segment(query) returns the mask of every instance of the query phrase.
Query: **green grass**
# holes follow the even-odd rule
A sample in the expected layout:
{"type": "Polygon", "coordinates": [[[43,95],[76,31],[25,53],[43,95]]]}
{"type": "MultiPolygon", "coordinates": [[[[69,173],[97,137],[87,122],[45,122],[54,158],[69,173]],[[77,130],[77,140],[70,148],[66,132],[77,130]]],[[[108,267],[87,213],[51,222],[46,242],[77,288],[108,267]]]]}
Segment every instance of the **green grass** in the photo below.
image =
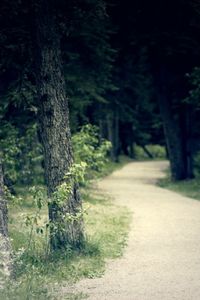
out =
{"type": "Polygon", "coordinates": [[[177,182],[175,182],[170,179],[170,176],[169,169],[166,173],[166,177],[162,179],[159,180],[158,184],[159,186],[176,192],[188,197],[198,200],[200,200],[200,180],[199,176],[196,178],[189,180],[185,180],[177,182]]]}
{"type": "MultiPolygon", "coordinates": [[[[117,258],[122,254],[126,241],[131,217],[129,211],[123,207],[116,206],[111,199],[106,198],[104,195],[98,194],[93,188],[88,188],[82,190],[84,206],[87,210],[85,217],[85,230],[87,235],[84,249],[81,251],[73,251],[69,248],[64,252],[60,252],[51,256],[45,254],[46,241],[45,235],[37,234],[33,229],[33,234],[29,245],[31,227],[26,226],[24,221],[27,214],[31,214],[35,212],[35,207],[30,192],[23,190],[21,205],[10,207],[10,222],[9,226],[13,249],[16,254],[15,267],[15,273],[14,275],[16,279],[13,283],[9,282],[5,289],[0,294],[0,300],[30,300],[35,299],[39,300],[46,299],[84,299],[86,295],[80,294],[73,294],[67,293],[59,295],[60,286],[74,282],[85,277],[90,278],[102,276],[105,270],[105,261],[109,258],[117,258]]],[[[47,217],[47,208],[43,207],[40,222],[43,223],[47,217]]],[[[115,169],[119,166],[111,163],[109,171],[115,169]]],[[[125,164],[124,159],[120,166],[125,164]]]]}
{"type": "Polygon", "coordinates": [[[166,159],[166,150],[164,146],[159,145],[155,145],[149,144],[150,145],[146,145],[146,149],[152,154],[153,158],[149,158],[149,157],[142,147],[138,145],[134,145],[135,159],[138,161],[161,160],[166,159]]]}

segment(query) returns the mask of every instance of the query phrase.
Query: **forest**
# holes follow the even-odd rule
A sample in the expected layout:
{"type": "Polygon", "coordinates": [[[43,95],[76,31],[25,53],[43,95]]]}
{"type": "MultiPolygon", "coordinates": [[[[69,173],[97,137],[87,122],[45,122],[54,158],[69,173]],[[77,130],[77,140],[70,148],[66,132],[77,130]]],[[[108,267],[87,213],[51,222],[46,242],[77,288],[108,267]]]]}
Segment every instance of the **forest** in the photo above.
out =
{"type": "MultiPolygon", "coordinates": [[[[92,239],[87,231],[88,222],[92,228],[93,220],[88,211],[93,211],[94,216],[103,204],[94,194],[93,185],[100,178],[104,177],[128,162],[169,160],[168,180],[172,183],[187,182],[199,179],[200,165],[200,34],[200,2],[196,0],[165,0],[161,1],[133,0],[29,0],[2,0],[0,6],[0,169],[0,268],[2,275],[0,279],[0,299],[77,299],[71,295],[59,298],[45,288],[53,282],[97,276],[103,272],[104,264],[96,242],[92,239]],[[52,275],[57,266],[61,267],[63,275],[52,275]],[[79,274],[76,269],[85,259],[86,271],[82,265],[79,274]],[[8,288],[7,278],[13,277],[13,284],[8,288]],[[95,266],[94,256],[101,265],[95,266]],[[92,207],[87,209],[87,202],[92,207]]],[[[104,248],[103,256],[112,258],[120,255],[128,232],[129,212],[124,208],[119,211],[109,201],[108,212],[102,218],[108,220],[118,218],[115,230],[119,233],[112,247],[117,250],[111,254],[105,240],[99,242],[104,248]]],[[[104,223],[102,219],[95,222],[104,223]]]]}

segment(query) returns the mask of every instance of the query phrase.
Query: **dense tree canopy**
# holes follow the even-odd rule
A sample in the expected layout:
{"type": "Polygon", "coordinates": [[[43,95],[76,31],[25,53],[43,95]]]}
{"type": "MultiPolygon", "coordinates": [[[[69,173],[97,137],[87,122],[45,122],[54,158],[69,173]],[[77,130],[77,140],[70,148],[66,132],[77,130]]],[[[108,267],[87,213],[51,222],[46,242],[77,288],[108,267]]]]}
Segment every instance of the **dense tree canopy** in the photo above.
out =
{"type": "MultiPolygon", "coordinates": [[[[113,0],[53,1],[54,9],[53,16],[60,41],[60,47],[66,94],[69,99],[70,125],[72,133],[76,133],[83,124],[91,123],[100,127],[100,137],[109,139],[112,143],[111,157],[116,161],[120,153],[135,157],[134,146],[139,145],[151,156],[146,146],[150,144],[166,145],[171,164],[172,176],[175,180],[193,177],[193,158],[199,149],[198,117],[199,113],[198,99],[199,95],[199,54],[200,50],[199,31],[200,18],[198,1],[181,0],[171,1],[127,1],[113,0]]],[[[35,19],[40,1],[12,1],[2,0],[1,4],[0,17],[0,58],[0,84],[1,106],[0,110],[1,126],[1,145],[4,155],[4,165],[5,181],[10,185],[15,182],[28,183],[33,182],[38,169],[38,163],[43,164],[43,152],[38,137],[37,117],[38,109],[36,92],[38,85],[37,77],[36,28],[35,19]]]]}

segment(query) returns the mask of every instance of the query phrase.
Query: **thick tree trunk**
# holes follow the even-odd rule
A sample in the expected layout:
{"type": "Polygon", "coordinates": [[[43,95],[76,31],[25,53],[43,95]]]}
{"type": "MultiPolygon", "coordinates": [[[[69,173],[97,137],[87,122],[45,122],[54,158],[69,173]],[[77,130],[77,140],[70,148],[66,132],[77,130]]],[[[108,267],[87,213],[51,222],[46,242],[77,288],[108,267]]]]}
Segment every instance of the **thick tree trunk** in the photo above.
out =
{"type": "Polygon", "coordinates": [[[180,124],[181,134],[183,149],[183,153],[185,162],[187,177],[189,179],[194,178],[194,173],[193,158],[192,139],[192,129],[194,124],[191,123],[193,123],[192,116],[192,108],[190,104],[185,103],[183,104],[182,105],[181,117],[180,124]]]}
{"type": "MultiPolygon", "coordinates": [[[[56,28],[55,15],[51,1],[43,0],[37,3],[36,9],[37,45],[36,58],[37,64],[36,73],[38,97],[38,110],[39,128],[40,136],[44,151],[45,169],[45,175],[48,191],[49,198],[51,198],[58,186],[63,183],[65,174],[69,171],[73,163],[73,157],[69,121],[68,102],[66,95],[64,77],[62,73],[60,43],[60,38],[56,28]]],[[[72,187],[71,194],[61,206],[53,201],[49,204],[49,208],[50,230],[50,244],[52,250],[69,246],[75,248],[80,247],[83,241],[83,222],[82,217],[75,218],[82,209],[82,205],[78,189],[76,182],[72,187]],[[73,221],[66,221],[67,214],[74,215],[73,221]]]]}
{"type": "Polygon", "coordinates": [[[1,287],[3,283],[2,281],[5,277],[10,275],[11,267],[11,259],[10,254],[11,250],[10,243],[8,237],[8,218],[7,203],[4,194],[4,187],[3,174],[1,160],[0,161],[0,287],[1,287]]]}
{"type": "Polygon", "coordinates": [[[189,146],[189,142],[191,133],[191,116],[188,115],[186,107],[183,103],[179,103],[179,107],[175,109],[172,108],[173,101],[171,101],[173,96],[172,91],[173,90],[171,86],[173,81],[171,78],[172,75],[167,65],[161,64],[157,74],[158,96],[159,103],[161,115],[163,122],[164,131],[170,163],[171,167],[172,179],[177,180],[182,180],[194,177],[193,176],[192,152],[189,146]]]}
{"type": "Polygon", "coordinates": [[[4,188],[3,173],[1,161],[0,162],[0,234],[6,237],[8,236],[8,214],[6,201],[4,195],[4,188]]]}
{"type": "Polygon", "coordinates": [[[181,137],[181,133],[179,125],[177,121],[175,121],[171,108],[169,100],[166,95],[164,91],[163,93],[159,95],[159,101],[161,114],[163,121],[164,131],[168,150],[171,169],[172,177],[173,180],[182,180],[187,178],[187,170],[186,163],[183,151],[183,146],[181,137]]]}

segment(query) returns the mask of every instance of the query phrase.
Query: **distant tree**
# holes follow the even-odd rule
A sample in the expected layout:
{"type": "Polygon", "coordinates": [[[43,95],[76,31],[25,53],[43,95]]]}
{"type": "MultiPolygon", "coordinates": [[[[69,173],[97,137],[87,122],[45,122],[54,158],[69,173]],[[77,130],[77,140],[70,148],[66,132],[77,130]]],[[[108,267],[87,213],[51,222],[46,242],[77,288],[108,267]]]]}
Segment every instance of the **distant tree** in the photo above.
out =
{"type": "Polygon", "coordinates": [[[173,180],[183,180],[189,178],[193,178],[194,174],[193,165],[193,152],[191,147],[192,127],[197,125],[193,123],[192,117],[191,108],[184,100],[187,95],[189,86],[185,76],[185,74],[191,71],[196,61],[199,61],[199,40],[194,25],[197,21],[193,10],[190,1],[165,1],[157,3],[159,9],[149,14],[153,20],[149,25],[148,32],[146,35],[146,40],[149,45],[149,55],[152,66],[152,71],[156,94],[159,104],[164,130],[171,170],[173,180]],[[176,12],[178,9],[180,13],[178,18],[176,12]]]}
{"type": "Polygon", "coordinates": [[[60,8],[62,19],[61,35],[62,41],[62,51],[64,67],[64,74],[66,82],[67,92],[69,99],[70,121],[72,132],[76,132],[81,126],[87,123],[96,123],[99,110],[99,106],[103,103],[109,102],[107,95],[108,91],[113,90],[112,77],[112,65],[116,52],[110,45],[111,26],[109,22],[109,17],[107,13],[107,8],[106,1],[102,0],[73,0],[71,1],[60,1],[62,4],[60,8]]]}
{"type": "Polygon", "coordinates": [[[174,107],[174,100],[171,93],[171,87],[169,83],[169,77],[171,81],[173,75],[168,73],[166,69],[162,69],[161,73],[159,73],[158,96],[158,100],[159,102],[161,115],[163,120],[163,124],[166,141],[169,157],[171,169],[172,179],[175,180],[182,180],[193,177],[193,171],[191,159],[191,153],[188,148],[189,137],[185,127],[186,123],[186,116],[181,118],[183,111],[184,106],[180,102],[178,105],[178,109],[174,107]]]}

